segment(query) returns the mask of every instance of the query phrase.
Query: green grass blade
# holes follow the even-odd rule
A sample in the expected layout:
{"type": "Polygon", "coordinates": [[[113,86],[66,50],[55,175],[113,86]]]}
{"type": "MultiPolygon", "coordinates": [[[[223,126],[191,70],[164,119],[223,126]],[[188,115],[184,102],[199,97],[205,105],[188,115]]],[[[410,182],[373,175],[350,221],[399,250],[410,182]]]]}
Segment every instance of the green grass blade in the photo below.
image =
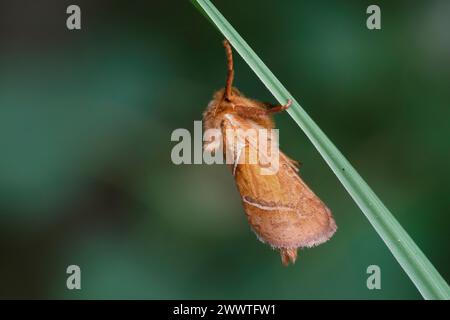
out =
{"type": "Polygon", "coordinates": [[[431,263],[364,180],[329,139],[261,60],[237,32],[228,22],[209,0],[192,0],[193,3],[228,40],[278,101],[283,105],[289,98],[294,102],[288,112],[304,132],[357,204],[385,243],[396,259],[425,299],[450,299],[450,289],[448,285],[431,263]]]}

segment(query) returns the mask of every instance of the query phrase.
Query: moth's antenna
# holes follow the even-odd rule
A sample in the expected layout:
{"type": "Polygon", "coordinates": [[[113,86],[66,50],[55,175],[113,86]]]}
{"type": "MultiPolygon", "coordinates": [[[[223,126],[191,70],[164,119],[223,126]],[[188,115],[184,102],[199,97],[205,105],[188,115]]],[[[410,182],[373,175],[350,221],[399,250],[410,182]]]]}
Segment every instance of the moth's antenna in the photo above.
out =
{"type": "Polygon", "coordinates": [[[232,92],[232,85],[234,77],[234,69],[233,64],[232,49],[230,44],[228,40],[225,39],[223,43],[223,44],[225,48],[226,55],[228,68],[228,73],[226,82],[225,93],[225,99],[229,99],[230,96],[231,98],[232,92]]]}

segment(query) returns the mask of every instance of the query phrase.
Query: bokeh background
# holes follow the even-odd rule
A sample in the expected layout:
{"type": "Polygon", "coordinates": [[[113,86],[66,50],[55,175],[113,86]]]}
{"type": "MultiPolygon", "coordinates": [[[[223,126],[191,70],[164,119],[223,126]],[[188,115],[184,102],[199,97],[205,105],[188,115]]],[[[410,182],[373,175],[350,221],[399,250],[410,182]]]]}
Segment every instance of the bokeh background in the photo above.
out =
{"type": "MultiPolygon", "coordinates": [[[[188,1],[62,1],[0,0],[0,298],[49,298],[228,299],[420,299],[419,294],[363,215],[299,128],[286,113],[276,116],[283,151],[303,163],[302,177],[333,211],[339,230],[327,244],[300,252],[296,266],[283,268],[278,254],[256,240],[247,223],[232,177],[226,166],[172,165],[170,133],[177,128],[193,129],[193,120],[199,120],[214,90],[223,86],[226,72],[220,34],[188,1]],[[66,290],[66,267],[72,263],[82,267],[82,290],[66,290]],[[67,5],[78,4],[82,11],[82,31],[66,30],[67,5]],[[366,287],[366,267],[373,264],[381,266],[382,290],[369,291],[366,287]]],[[[450,281],[449,225],[450,191],[450,1],[376,1],[382,11],[382,31],[369,31],[366,27],[368,1],[335,1],[215,0],[217,6],[364,177],[445,278],[450,281]]],[[[250,97],[276,102],[240,57],[236,57],[236,86],[250,97]]]]}

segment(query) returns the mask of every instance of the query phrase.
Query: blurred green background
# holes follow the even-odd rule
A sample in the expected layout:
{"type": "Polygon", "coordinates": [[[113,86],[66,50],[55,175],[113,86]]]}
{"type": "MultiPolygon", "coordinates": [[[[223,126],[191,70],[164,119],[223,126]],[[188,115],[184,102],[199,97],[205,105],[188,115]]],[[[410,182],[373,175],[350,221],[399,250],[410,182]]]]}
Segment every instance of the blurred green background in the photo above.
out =
{"type": "MultiPolygon", "coordinates": [[[[193,120],[199,120],[214,91],[224,85],[226,70],[221,36],[188,1],[48,1],[0,0],[0,298],[48,298],[253,299],[420,299],[418,293],[371,226],[296,124],[286,113],[277,116],[281,147],[289,156],[303,162],[302,177],[333,211],[339,230],[325,245],[300,252],[296,266],[283,268],[277,252],[259,242],[249,228],[231,174],[225,166],[175,165],[170,161],[171,132],[178,127],[193,130],[193,120]],[[82,267],[81,291],[66,290],[66,267],[72,263],[82,267]],[[67,5],[78,4],[82,11],[82,31],[66,30],[67,5]],[[373,264],[381,266],[382,289],[370,291],[366,288],[366,267],[373,264]]],[[[376,1],[382,11],[382,31],[369,31],[366,27],[366,9],[371,1],[335,1],[215,0],[217,6],[374,189],[448,282],[450,275],[449,227],[450,151],[450,1],[376,1]]],[[[236,85],[249,97],[276,102],[240,57],[236,57],[236,85]]]]}

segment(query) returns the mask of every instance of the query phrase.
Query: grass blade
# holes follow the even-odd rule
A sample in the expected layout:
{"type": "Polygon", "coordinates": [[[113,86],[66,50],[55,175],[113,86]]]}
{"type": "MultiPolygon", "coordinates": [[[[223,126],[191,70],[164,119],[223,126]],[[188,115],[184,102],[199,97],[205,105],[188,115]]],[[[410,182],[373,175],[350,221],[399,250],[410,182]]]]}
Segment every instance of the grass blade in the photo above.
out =
{"type": "Polygon", "coordinates": [[[385,243],[396,259],[425,299],[450,299],[450,289],[448,285],[431,263],[378,197],[330,140],[304,110],[237,32],[228,22],[209,0],[192,0],[193,3],[228,40],[277,100],[280,104],[284,104],[289,98],[294,102],[288,112],[307,136],[364,214],[385,243]]]}

